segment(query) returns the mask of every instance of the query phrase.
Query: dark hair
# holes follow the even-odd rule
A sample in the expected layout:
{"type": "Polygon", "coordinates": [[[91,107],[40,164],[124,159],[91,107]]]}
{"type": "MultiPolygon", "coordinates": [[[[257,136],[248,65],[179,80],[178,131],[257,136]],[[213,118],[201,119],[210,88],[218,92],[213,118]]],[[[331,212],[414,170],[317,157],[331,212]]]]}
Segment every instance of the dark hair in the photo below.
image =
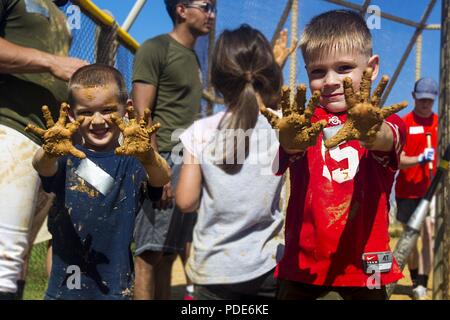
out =
{"type": "Polygon", "coordinates": [[[173,23],[174,24],[176,23],[177,17],[176,11],[176,7],[179,3],[188,4],[192,1],[189,0],[165,0],[165,4],[167,12],[173,23]]]}
{"type": "MultiPolygon", "coordinates": [[[[254,128],[258,119],[259,111],[256,95],[257,92],[266,106],[273,107],[278,103],[282,82],[282,72],[275,60],[271,45],[262,33],[246,24],[242,24],[238,29],[223,31],[216,43],[211,61],[211,82],[214,88],[223,96],[227,111],[220,123],[218,129],[239,129],[246,130],[254,128]]],[[[234,170],[237,165],[237,153],[238,143],[234,144],[234,164],[224,164],[224,169],[234,170]]],[[[249,146],[246,136],[245,147],[245,156],[248,156],[249,146]]],[[[226,163],[227,154],[225,155],[222,163],[226,163]]]]}
{"type": "Polygon", "coordinates": [[[66,5],[67,4],[69,0],[53,0],[53,2],[56,6],[61,7],[66,5]]]}
{"type": "Polygon", "coordinates": [[[69,88],[68,98],[69,104],[74,106],[76,103],[73,93],[73,88],[100,86],[107,85],[113,83],[117,84],[118,90],[118,99],[120,104],[126,105],[128,98],[128,93],[124,79],[121,73],[113,67],[103,64],[97,63],[81,67],[74,73],[69,81],[68,89],[69,88]]]}

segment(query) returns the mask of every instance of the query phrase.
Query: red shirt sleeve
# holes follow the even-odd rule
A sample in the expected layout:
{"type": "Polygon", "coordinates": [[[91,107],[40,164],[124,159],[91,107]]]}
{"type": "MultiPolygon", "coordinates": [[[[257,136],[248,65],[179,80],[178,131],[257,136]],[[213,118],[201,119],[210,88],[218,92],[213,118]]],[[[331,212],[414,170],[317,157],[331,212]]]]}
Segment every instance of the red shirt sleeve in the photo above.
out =
{"type": "Polygon", "coordinates": [[[302,152],[294,154],[289,154],[280,146],[272,167],[274,173],[279,176],[284,174],[284,173],[290,165],[290,164],[295,162],[302,158],[306,152],[302,152]]]}
{"type": "Polygon", "coordinates": [[[385,119],[386,124],[388,125],[391,130],[393,134],[393,148],[390,152],[376,151],[371,151],[373,158],[377,161],[382,165],[390,168],[395,171],[399,168],[400,160],[400,156],[404,145],[406,141],[406,128],[405,124],[401,118],[395,114],[394,114],[385,119]]]}

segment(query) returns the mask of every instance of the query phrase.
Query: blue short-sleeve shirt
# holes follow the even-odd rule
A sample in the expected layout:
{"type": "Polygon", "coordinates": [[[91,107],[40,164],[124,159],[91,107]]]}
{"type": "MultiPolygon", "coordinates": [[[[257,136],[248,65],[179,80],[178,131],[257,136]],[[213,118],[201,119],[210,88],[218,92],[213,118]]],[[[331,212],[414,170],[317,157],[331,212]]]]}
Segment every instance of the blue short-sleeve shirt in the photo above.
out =
{"type": "MultiPolygon", "coordinates": [[[[127,156],[115,156],[114,151],[102,152],[94,152],[80,146],[76,147],[85,153],[90,165],[82,174],[78,171],[83,161],[70,155],[59,159],[57,174],[52,177],[41,177],[45,191],[56,193],[56,204],[49,214],[48,226],[53,238],[53,263],[46,296],[50,299],[126,299],[130,298],[133,273],[133,264],[130,246],[133,234],[135,217],[139,209],[147,179],[147,175],[142,165],[136,158],[127,156]],[[104,181],[109,182],[109,187],[105,189],[100,187],[104,181]],[[86,171],[90,177],[86,179],[86,171]]],[[[147,193],[154,201],[161,196],[162,188],[149,188],[147,193]]]]}

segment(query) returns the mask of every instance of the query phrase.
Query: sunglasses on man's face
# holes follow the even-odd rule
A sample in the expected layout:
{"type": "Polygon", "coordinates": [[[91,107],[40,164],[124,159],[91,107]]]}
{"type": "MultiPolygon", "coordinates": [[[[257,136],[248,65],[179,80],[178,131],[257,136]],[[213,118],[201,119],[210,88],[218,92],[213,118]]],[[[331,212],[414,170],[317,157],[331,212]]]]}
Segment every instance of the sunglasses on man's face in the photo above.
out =
{"type": "Polygon", "coordinates": [[[216,5],[211,3],[189,3],[184,5],[189,8],[197,8],[203,11],[204,13],[209,14],[213,13],[216,14],[216,5]]]}

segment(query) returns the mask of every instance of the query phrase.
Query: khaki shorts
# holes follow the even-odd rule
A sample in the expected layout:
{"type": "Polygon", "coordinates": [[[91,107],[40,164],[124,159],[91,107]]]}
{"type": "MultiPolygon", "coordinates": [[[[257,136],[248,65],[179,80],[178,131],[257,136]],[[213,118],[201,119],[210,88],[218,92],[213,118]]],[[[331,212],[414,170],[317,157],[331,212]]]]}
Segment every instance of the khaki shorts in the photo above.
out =
{"type": "Polygon", "coordinates": [[[21,133],[4,125],[0,125],[0,213],[0,253],[0,292],[17,292],[17,281],[21,276],[24,261],[30,246],[45,219],[52,197],[42,192],[37,192],[40,188],[40,178],[32,166],[32,159],[39,146],[21,133]],[[41,209],[35,217],[35,211],[37,206],[41,209]],[[33,229],[37,232],[29,232],[33,229]]]}

